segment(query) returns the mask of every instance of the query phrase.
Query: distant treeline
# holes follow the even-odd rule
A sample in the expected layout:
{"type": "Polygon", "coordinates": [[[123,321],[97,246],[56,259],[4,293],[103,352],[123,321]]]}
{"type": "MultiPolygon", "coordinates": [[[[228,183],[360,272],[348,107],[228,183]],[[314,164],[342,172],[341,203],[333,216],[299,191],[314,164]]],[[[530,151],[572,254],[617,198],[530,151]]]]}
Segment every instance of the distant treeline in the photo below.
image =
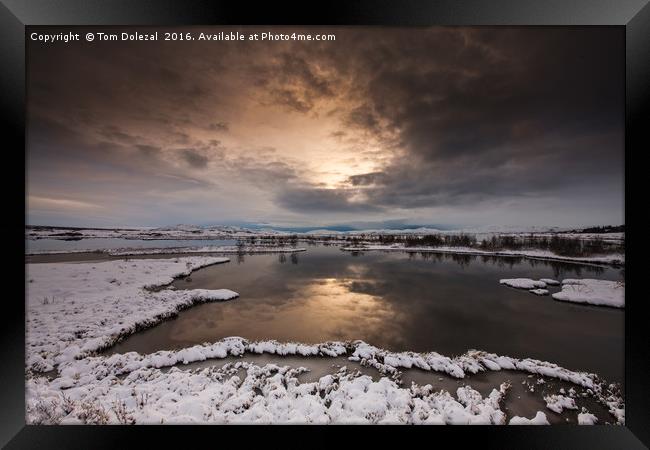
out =
{"type": "Polygon", "coordinates": [[[575,230],[571,232],[573,233],[625,233],[625,225],[613,226],[607,226],[601,226],[586,228],[579,230],[575,230]]]}
{"type": "Polygon", "coordinates": [[[482,240],[479,246],[482,249],[496,251],[503,249],[512,250],[534,249],[547,250],[562,256],[585,256],[599,254],[615,253],[624,251],[624,241],[614,243],[605,241],[601,238],[585,239],[555,235],[550,237],[544,236],[494,236],[489,239],[482,240]]]}
{"type": "Polygon", "coordinates": [[[611,243],[600,238],[586,239],[556,235],[551,236],[521,235],[494,235],[479,241],[474,235],[462,234],[455,235],[435,235],[413,236],[402,238],[391,236],[380,236],[378,241],[384,244],[400,242],[407,247],[427,246],[438,247],[442,246],[455,247],[467,247],[490,251],[536,249],[550,251],[558,255],[567,256],[580,256],[618,252],[623,250],[623,243],[611,243]]]}
{"type": "Polygon", "coordinates": [[[298,235],[262,235],[239,238],[237,241],[237,246],[242,247],[247,244],[251,245],[270,246],[287,246],[296,247],[299,241],[298,235]]]}
{"type": "MultiPolygon", "coordinates": [[[[557,235],[495,235],[478,241],[475,235],[461,233],[459,234],[395,235],[370,234],[325,236],[271,235],[246,238],[245,241],[250,244],[295,247],[301,241],[313,244],[320,243],[325,245],[340,244],[351,246],[361,246],[365,244],[379,244],[383,245],[400,244],[406,247],[463,247],[491,251],[536,249],[549,251],[562,256],[583,256],[624,252],[624,241],[616,242],[606,241],[599,237],[590,239],[557,235]]],[[[243,239],[238,242],[243,245],[243,239]]]]}

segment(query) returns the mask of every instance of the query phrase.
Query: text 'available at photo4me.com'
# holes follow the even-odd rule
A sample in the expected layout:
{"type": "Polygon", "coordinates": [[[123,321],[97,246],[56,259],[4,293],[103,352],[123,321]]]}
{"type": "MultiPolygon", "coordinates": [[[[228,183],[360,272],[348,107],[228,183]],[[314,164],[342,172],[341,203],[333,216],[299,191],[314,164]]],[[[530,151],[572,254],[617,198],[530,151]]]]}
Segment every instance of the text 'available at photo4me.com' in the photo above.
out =
{"type": "Polygon", "coordinates": [[[81,33],[72,31],[53,34],[37,32],[30,33],[29,39],[47,44],[75,42],[80,41],[94,42],[131,41],[210,41],[219,42],[242,41],[267,41],[271,42],[280,41],[312,41],[316,42],[325,41],[336,41],[336,34],[330,33],[271,32],[267,31],[259,32],[223,31],[210,33],[185,31],[181,32],[164,31],[142,32],[135,31],[127,32],[89,32],[81,33]]]}

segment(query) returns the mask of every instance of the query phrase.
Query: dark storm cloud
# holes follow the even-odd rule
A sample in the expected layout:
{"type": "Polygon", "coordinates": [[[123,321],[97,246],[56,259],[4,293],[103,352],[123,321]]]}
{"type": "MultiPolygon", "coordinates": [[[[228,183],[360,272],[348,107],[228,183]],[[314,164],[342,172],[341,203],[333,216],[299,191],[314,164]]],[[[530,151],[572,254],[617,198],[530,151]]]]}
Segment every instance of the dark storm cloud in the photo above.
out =
{"type": "MultiPolygon", "coordinates": [[[[254,187],[267,195],[265,209],[301,213],[308,219],[337,212],[360,216],[392,210],[418,212],[421,208],[444,207],[471,210],[475,205],[507,203],[511,198],[522,199],[531,210],[539,209],[541,197],[574,204],[594,202],[604,211],[622,211],[623,180],[624,52],[622,30],[611,28],[448,28],[414,29],[349,27],[335,30],[337,43],[310,42],[242,43],[227,45],[182,42],[154,46],[136,42],[50,47],[29,43],[29,156],[35,184],[58,173],[63,181],[74,166],[109,178],[120,171],[178,181],[181,188],[194,181],[211,186],[208,180],[225,178],[235,187],[254,187]],[[305,154],[330,151],[349,154],[340,176],[326,186],[307,167],[305,154]],[[329,126],[311,142],[303,137],[314,129],[294,130],[308,123],[305,117],[325,121],[329,126]],[[264,133],[276,137],[291,129],[294,139],[269,144],[264,133]],[[603,189],[621,200],[599,204],[603,189]],[[256,145],[274,145],[278,151],[250,151],[256,145]],[[321,145],[321,136],[327,136],[328,145],[321,145]]],[[[330,166],[322,171],[337,172],[330,166]]]]}
{"type": "MultiPolygon", "coordinates": [[[[570,194],[572,188],[607,183],[614,189],[621,189],[623,156],[623,95],[624,69],[622,63],[623,34],[616,30],[559,28],[544,29],[436,29],[421,34],[399,31],[354,54],[353,74],[358,83],[353,88],[361,98],[359,106],[349,108],[342,123],[345,128],[362,129],[374,136],[387,136],[386,145],[401,147],[401,155],[382,171],[353,176],[347,181],[354,186],[368,186],[369,201],[374,204],[407,207],[436,206],[478,202],[486,198],[522,196],[564,192],[570,194]]],[[[334,66],[340,56],[332,56],[334,66]]]]}
{"type": "Polygon", "coordinates": [[[110,125],[103,128],[100,132],[102,136],[110,141],[115,141],[123,143],[132,143],[136,141],[135,137],[125,132],[118,127],[110,125]]]}
{"type": "Polygon", "coordinates": [[[288,209],[296,211],[313,212],[362,212],[379,211],[381,208],[366,202],[355,202],[350,200],[350,192],[346,190],[336,189],[326,189],[315,187],[292,187],[279,192],[278,199],[279,204],[288,209]]]}
{"type": "Polygon", "coordinates": [[[194,168],[206,168],[209,160],[208,157],[200,153],[193,149],[179,149],[180,154],[183,160],[190,166],[194,168]]]}
{"type": "Polygon", "coordinates": [[[284,189],[290,183],[296,182],[300,180],[300,174],[293,165],[285,161],[279,160],[272,149],[253,156],[243,156],[231,159],[227,163],[227,168],[240,177],[266,191],[276,191],[284,189]]]}
{"type": "Polygon", "coordinates": [[[161,152],[162,152],[161,148],[156,146],[144,144],[138,144],[135,146],[140,153],[147,158],[155,159],[160,158],[161,152]]]}
{"type": "Polygon", "coordinates": [[[348,178],[349,183],[355,186],[364,186],[373,185],[377,183],[381,183],[383,184],[387,183],[389,178],[387,174],[383,172],[373,172],[359,175],[355,175],[348,178]]]}
{"type": "Polygon", "coordinates": [[[359,127],[367,130],[371,132],[377,132],[379,127],[379,123],[377,115],[368,105],[365,105],[352,109],[347,115],[345,123],[349,126],[354,127],[359,127]]]}
{"type": "Polygon", "coordinates": [[[325,98],[334,97],[335,94],[332,87],[332,81],[326,75],[318,73],[312,62],[313,58],[308,53],[303,56],[297,54],[283,53],[273,58],[264,65],[256,66],[257,84],[268,90],[271,101],[301,113],[307,113],[313,109],[317,101],[325,98]]]}
{"type": "MultiPolygon", "coordinates": [[[[346,52],[319,50],[308,53],[302,49],[279,58],[278,79],[283,89],[273,89],[277,101],[305,114],[313,109],[315,100],[337,96],[352,100],[336,108],[341,114],[341,129],[332,134],[341,139],[360,130],[382,142],[386,148],[400,149],[391,163],[379,171],[349,177],[350,186],[363,188],[369,208],[393,207],[412,208],[475,204],[488,200],[545,195],[570,196],[572,191],[605,185],[620,191],[622,182],[623,91],[622,34],[618,30],[565,28],[549,29],[436,29],[419,32],[400,30],[386,33],[371,42],[360,32],[352,31],[345,41],[351,43],[346,52]],[[337,92],[314,74],[313,66],[336,68],[336,79],[353,79],[349,91],[337,92]]],[[[316,186],[280,193],[278,204],[295,211],[314,205],[326,194],[316,186]]],[[[355,189],[333,188],[322,202],[324,210],[349,208],[355,189]]]]}

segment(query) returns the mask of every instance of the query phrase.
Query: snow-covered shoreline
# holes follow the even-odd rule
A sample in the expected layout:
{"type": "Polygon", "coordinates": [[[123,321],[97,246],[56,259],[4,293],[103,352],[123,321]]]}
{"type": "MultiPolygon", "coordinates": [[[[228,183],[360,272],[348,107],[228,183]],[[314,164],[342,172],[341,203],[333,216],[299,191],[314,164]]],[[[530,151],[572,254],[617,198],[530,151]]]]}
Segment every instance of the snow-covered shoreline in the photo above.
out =
{"type": "Polygon", "coordinates": [[[144,255],[167,254],[207,253],[240,254],[238,253],[251,254],[276,253],[295,253],[307,251],[305,248],[282,247],[270,246],[250,246],[246,247],[228,246],[206,246],[204,247],[177,247],[150,249],[130,249],[108,250],[107,253],[112,256],[129,256],[144,255]]]}
{"type": "Polygon", "coordinates": [[[211,290],[157,289],[201,267],[228,262],[227,258],[191,256],[166,259],[138,259],[68,264],[64,263],[27,264],[27,368],[27,423],[228,423],[239,422],[288,423],[467,423],[506,424],[506,416],[500,405],[509,388],[505,383],[485,397],[469,386],[458,388],[455,396],[446,391],[435,392],[430,385],[402,387],[399,381],[400,370],[412,368],[445,374],[458,379],[485,371],[513,370],[566,381],[589,390],[600,403],[606,406],[619,423],[624,423],[624,400],[595,374],[571,371],[551,363],[528,358],[520,359],[474,350],[453,358],[436,353],[391,352],[360,341],[313,344],[252,341],[236,337],[186,348],[143,355],[133,352],[108,356],[97,353],[129,335],[174,316],[181,310],[206,301],[221,301],[235,298],[238,294],[227,289],[211,290]],[[272,364],[260,366],[243,361],[225,367],[183,371],[173,366],[246,353],[322,357],[346,357],[349,361],[376,369],[383,376],[378,380],[345,370],[320,378],[316,383],[299,383],[296,377],[304,369],[272,364]]]}
{"type": "Polygon", "coordinates": [[[27,356],[27,366],[35,370],[48,371],[61,362],[85,356],[114,344],[121,339],[141,329],[149,327],[177,314],[181,310],[201,302],[226,300],[238,297],[237,293],[226,289],[216,290],[191,290],[179,291],[167,289],[154,292],[150,288],[169,284],[177,277],[186,275],[201,267],[228,262],[229,258],[207,257],[188,257],[172,259],[118,261],[71,264],[59,263],[27,264],[26,297],[27,330],[26,334],[27,356]]]}
{"type": "Polygon", "coordinates": [[[554,300],[583,304],[621,308],[625,308],[624,290],[624,283],[615,281],[591,279],[564,279],[562,282],[562,291],[552,294],[554,300]]]}
{"type": "Polygon", "coordinates": [[[515,257],[522,257],[531,259],[552,260],[582,263],[601,264],[624,265],[626,255],[618,253],[606,255],[583,257],[571,257],[558,255],[549,251],[532,249],[515,251],[508,250],[490,251],[475,249],[468,247],[409,247],[399,244],[391,245],[372,245],[352,246],[342,247],[341,250],[351,252],[376,251],[400,251],[410,253],[418,253],[423,252],[460,254],[484,256],[515,257]]]}
{"type": "Polygon", "coordinates": [[[89,253],[106,254],[112,256],[131,256],[154,255],[167,255],[203,253],[238,254],[242,253],[247,254],[276,253],[293,253],[306,251],[306,248],[273,246],[246,246],[242,247],[234,246],[203,246],[201,247],[175,247],[153,248],[134,248],[79,250],[53,250],[31,251],[26,253],[26,256],[52,255],[82,253],[89,253]]]}
{"type": "MultiPolygon", "coordinates": [[[[561,285],[561,291],[552,294],[552,298],[559,301],[610,307],[621,308],[625,308],[624,291],[624,281],[618,281],[591,279],[563,279],[561,285]]],[[[516,278],[512,279],[503,279],[499,280],[500,284],[513,288],[527,290],[531,293],[538,295],[549,295],[547,287],[560,285],[557,280],[549,279],[545,279],[535,280],[527,278],[516,278]]]]}
{"type": "MultiPolygon", "coordinates": [[[[510,386],[506,382],[485,397],[469,386],[458,387],[455,396],[446,391],[436,391],[430,385],[402,387],[397,377],[400,368],[412,368],[445,373],[458,379],[484,371],[515,370],[570,382],[589,390],[620,424],[624,423],[623,400],[594,374],[570,371],[551,363],[530,359],[517,359],[474,350],[452,359],[435,353],[391,352],[374,347],[362,341],[313,344],[281,343],[272,341],[250,342],[242,338],[232,337],[215,342],[173,351],[161,351],[146,355],[133,352],[108,356],[98,356],[62,362],[56,379],[28,376],[28,418],[31,423],[95,423],[127,423],[121,415],[127,411],[134,423],[232,423],[236,422],[291,423],[391,423],[506,424],[506,415],[500,405],[510,386]],[[383,376],[377,381],[366,375],[344,369],[309,383],[299,383],[296,377],[307,369],[271,364],[261,366],[244,361],[226,364],[223,368],[213,367],[184,371],[173,366],[180,364],[243,355],[247,353],[269,353],[281,356],[293,355],[331,357],[346,355],[348,359],[377,369],[383,376]],[[104,417],[87,418],[89,410],[104,417]],[[247,372],[243,380],[241,370],[247,372]]],[[[554,402],[548,399],[549,409],[558,412],[554,402]]],[[[513,425],[521,421],[513,417],[513,425]]]]}

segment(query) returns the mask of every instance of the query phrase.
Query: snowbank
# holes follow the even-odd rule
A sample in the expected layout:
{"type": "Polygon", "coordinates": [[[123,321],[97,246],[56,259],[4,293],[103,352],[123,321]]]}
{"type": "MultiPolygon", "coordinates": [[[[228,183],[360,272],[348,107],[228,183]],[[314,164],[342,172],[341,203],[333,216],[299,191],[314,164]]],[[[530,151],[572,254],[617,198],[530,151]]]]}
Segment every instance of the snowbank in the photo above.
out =
{"type": "Polygon", "coordinates": [[[578,423],[580,425],[595,425],[598,421],[597,417],[594,415],[588,412],[586,408],[583,407],[577,417],[578,423]]]}
{"type": "Polygon", "coordinates": [[[564,279],[562,282],[562,290],[552,295],[555,300],[596,305],[602,305],[620,308],[624,308],[625,304],[624,295],[624,283],[615,281],[591,279],[564,279]]]}
{"type": "Polygon", "coordinates": [[[546,289],[532,289],[528,291],[534,294],[542,296],[550,294],[548,293],[550,292],[546,289]]]}
{"type": "Polygon", "coordinates": [[[524,417],[515,416],[509,421],[509,425],[550,425],[545,414],[541,411],[538,411],[533,419],[528,419],[524,417]]]}
{"type": "Polygon", "coordinates": [[[561,395],[551,395],[544,397],[545,403],[546,401],[547,408],[559,414],[565,409],[578,409],[574,399],[572,398],[561,395]]]}
{"type": "Polygon", "coordinates": [[[201,302],[226,300],[238,297],[237,293],[226,289],[216,290],[162,290],[156,293],[146,289],[171,283],[175,277],[188,274],[193,270],[209,265],[228,262],[228,258],[204,257],[187,257],[189,258],[119,261],[68,264],[62,263],[26,265],[27,278],[26,291],[27,327],[26,338],[28,367],[40,371],[48,371],[61,362],[79,358],[111,345],[133,332],[154,325],[167,318],[174,316],[181,310],[201,302]]]}
{"type": "Polygon", "coordinates": [[[311,383],[300,383],[296,377],[307,369],[268,364],[261,366],[245,362],[228,363],[224,367],[189,371],[174,369],[164,373],[157,369],[137,369],[122,379],[110,374],[96,373],[94,379],[87,378],[70,387],[57,380],[50,382],[43,378],[29,379],[27,383],[27,423],[34,424],[122,423],[126,424],[211,423],[300,423],[455,424],[505,424],[506,416],[499,406],[509,386],[505,383],[484,398],[479,392],[467,386],[457,389],[456,397],[445,391],[434,391],[430,385],[404,388],[388,378],[373,381],[371,377],[343,369],[311,383]]]}
{"type": "Polygon", "coordinates": [[[538,281],[526,278],[515,278],[513,279],[502,279],[498,282],[507,286],[520,289],[524,289],[528,290],[544,288],[546,287],[546,283],[542,281],[538,281]]]}

